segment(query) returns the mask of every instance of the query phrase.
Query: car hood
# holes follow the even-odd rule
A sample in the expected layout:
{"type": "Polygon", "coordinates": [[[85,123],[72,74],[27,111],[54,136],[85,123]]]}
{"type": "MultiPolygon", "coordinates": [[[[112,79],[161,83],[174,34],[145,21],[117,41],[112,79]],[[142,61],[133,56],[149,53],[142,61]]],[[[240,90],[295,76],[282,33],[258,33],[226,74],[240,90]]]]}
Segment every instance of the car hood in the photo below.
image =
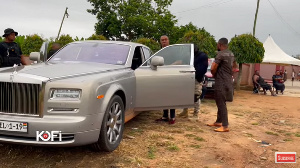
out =
{"type": "Polygon", "coordinates": [[[34,65],[26,66],[20,66],[16,68],[16,70],[13,68],[1,68],[0,73],[1,74],[7,73],[11,74],[15,72],[15,74],[22,74],[38,76],[50,79],[64,77],[71,77],[71,76],[83,74],[90,73],[102,72],[127,68],[123,65],[115,65],[105,64],[93,63],[73,62],[66,62],[62,63],[43,63],[34,65]]]}

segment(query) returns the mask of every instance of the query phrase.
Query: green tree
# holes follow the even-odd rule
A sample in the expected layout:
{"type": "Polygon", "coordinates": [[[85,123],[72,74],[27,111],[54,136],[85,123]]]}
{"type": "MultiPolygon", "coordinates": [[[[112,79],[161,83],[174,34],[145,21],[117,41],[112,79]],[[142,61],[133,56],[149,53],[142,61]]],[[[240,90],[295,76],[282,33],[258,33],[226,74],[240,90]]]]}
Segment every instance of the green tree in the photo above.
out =
{"type": "Polygon", "coordinates": [[[57,41],[55,41],[55,42],[60,44],[61,46],[65,46],[65,45],[74,41],[72,37],[68,34],[66,35],[61,35],[57,41]]]}
{"type": "Polygon", "coordinates": [[[261,42],[251,34],[243,34],[232,38],[229,44],[229,49],[234,53],[235,57],[237,63],[239,63],[239,73],[237,83],[237,90],[241,89],[240,88],[241,79],[242,71],[242,64],[245,63],[261,63],[264,57],[265,49],[264,51],[263,43],[261,42]]]}
{"type": "Polygon", "coordinates": [[[134,41],[134,42],[142,44],[148,46],[154,53],[158,51],[159,49],[160,51],[160,44],[156,41],[152,39],[146,38],[140,38],[134,41]]]}
{"type": "Polygon", "coordinates": [[[179,26],[174,26],[172,30],[172,32],[169,36],[170,43],[173,44],[177,42],[180,38],[184,37],[184,36],[186,33],[191,31],[196,32],[200,30],[202,30],[197,27],[198,26],[193,25],[191,21],[190,23],[185,25],[179,26]]]}
{"type": "MultiPolygon", "coordinates": [[[[17,36],[15,40],[15,41],[18,45],[22,47],[25,41],[25,36],[17,36]]],[[[21,49],[22,49],[22,48],[21,47],[21,49]]]]}
{"type": "Polygon", "coordinates": [[[77,36],[72,40],[77,41],[84,41],[84,38],[82,36],[79,40],[79,37],[77,36]]]}
{"type": "Polygon", "coordinates": [[[94,8],[86,11],[92,14],[97,16],[98,21],[95,25],[96,34],[101,34],[108,39],[114,38],[116,39],[133,40],[138,38],[142,36],[148,38],[153,38],[158,40],[162,34],[170,35],[174,26],[177,21],[167,8],[169,6],[170,6],[173,0],[127,0],[122,1],[116,0],[88,0],[94,8]]]}
{"type": "Polygon", "coordinates": [[[107,40],[106,37],[102,36],[104,35],[98,35],[94,34],[88,38],[86,39],[89,40],[107,40]]]}
{"type": "Polygon", "coordinates": [[[3,39],[0,35],[0,41],[3,41],[4,39],[4,37],[3,39]]]}
{"type": "Polygon", "coordinates": [[[32,52],[34,52],[39,51],[44,41],[39,35],[35,34],[34,35],[30,35],[26,36],[26,37],[23,44],[21,44],[22,51],[24,55],[28,55],[32,52]]]}
{"type": "Polygon", "coordinates": [[[217,44],[213,36],[209,33],[203,28],[195,32],[191,31],[190,31],[184,35],[185,36],[180,39],[179,39],[177,43],[193,43],[197,45],[201,51],[207,54],[208,56],[208,57],[212,58],[216,56],[217,44]]]}

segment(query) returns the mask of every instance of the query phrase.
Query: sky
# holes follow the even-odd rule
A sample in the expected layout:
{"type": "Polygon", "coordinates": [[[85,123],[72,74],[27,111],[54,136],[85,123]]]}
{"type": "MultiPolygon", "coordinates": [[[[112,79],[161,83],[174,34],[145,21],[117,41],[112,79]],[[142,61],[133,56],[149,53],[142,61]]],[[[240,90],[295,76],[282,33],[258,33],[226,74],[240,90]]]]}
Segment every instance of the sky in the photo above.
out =
{"type": "MultiPolygon", "coordinates": [[[[95,16],[85,11],[92,8],[91,4],[85,0],[10,0],[1,2],[0,19],[0,32],[9,27],[12,28],[21,35],[38,34],[45,38],[56,37],[66,8],[67,6],[69,17],[65,18],[61,34],[69,34],[73,37],[86,38],[94,34],[94,26],[97,21],[95,16]]],[[[222,37],[230,39],[236,35],[247,33],[252,33],[257,0],[174,0],[169,9],[178,19],[178,25],[184,25],[190,22],[199,27],[203,27],[214,36],[216,40],[222,37]]],[[[300,54],[300,0],[260,0],[260,5],[256,29],[256,36],[261,42],[265,41],[269,34],[273,37],[274,41],[289,55],[295,55],[300,54]]]]}

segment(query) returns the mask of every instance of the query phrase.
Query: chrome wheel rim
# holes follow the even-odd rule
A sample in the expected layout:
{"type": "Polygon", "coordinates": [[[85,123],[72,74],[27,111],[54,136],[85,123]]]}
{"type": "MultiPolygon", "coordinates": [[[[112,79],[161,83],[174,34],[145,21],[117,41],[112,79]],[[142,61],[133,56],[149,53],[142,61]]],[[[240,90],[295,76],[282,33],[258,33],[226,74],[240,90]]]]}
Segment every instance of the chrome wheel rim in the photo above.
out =
{"type": "Polygon", "coordinates": [[[111,106],[109,110],[109,112],[107,124],[107,135],[108,141],[111,145],[112,144],[116,143],[120,136],[122,127],[122,122],[123,118],[122,115],[122,111],[120,103],[116,102],[114,102],[111,106]]]}

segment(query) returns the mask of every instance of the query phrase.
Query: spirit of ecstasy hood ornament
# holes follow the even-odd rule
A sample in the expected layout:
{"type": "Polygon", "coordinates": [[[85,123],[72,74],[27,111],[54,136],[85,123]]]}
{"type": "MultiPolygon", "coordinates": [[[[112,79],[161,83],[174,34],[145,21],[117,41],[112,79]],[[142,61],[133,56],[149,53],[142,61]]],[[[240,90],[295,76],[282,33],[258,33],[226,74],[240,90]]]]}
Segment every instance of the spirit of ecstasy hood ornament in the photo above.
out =
{"type": "Polygon", "coordinates": [[[14,70],[13,74],[16,74],[17,73],[17,69],[18,65],[16,64],[13,65],[14,70]]]}
{"type": "Polygon", "coordinates": [[[10,76],[10,81],[13,82],[14,76],[16,73],[17,75],[17,69],[18,65],[14,64],[13,69],[14,70],[12,74],[10,76]]]}

